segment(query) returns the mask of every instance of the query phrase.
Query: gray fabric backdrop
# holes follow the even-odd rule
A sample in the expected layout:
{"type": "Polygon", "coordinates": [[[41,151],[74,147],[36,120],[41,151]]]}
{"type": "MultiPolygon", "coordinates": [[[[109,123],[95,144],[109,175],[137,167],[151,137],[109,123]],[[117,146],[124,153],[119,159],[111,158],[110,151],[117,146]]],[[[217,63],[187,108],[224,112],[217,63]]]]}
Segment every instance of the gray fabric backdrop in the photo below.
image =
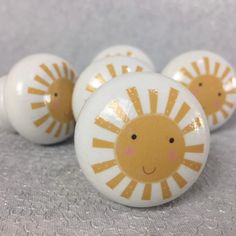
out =
{"type": "MultiPolygon", "coordinates": [[[[235,142],[236,134],[236,114],[227,125],[213,134],[209,160],[203,173],[192,189],[175,201],[160,207],[148,209],[134,209],[122,206],[106,200],[88,182],[83,175],[76,161],[72,139],[62,145],[47,147],[43,147],[35,145],[14,134],[0,132],[0,235],[215,235],[236,235],[236,146],[235,142]]],[[[57,54],[72,62],[79,72],[90,62],[94,55],[102,49],[113,44],[122,43],[138,46],[147,52],[155,63],[157,70],[161,70],[171,58],[185,51],[193,49],[209,49],[222,55],[236,67],[236,23],[236,0],[200,0],[196,1],[180,0],[160,0],[156,1],[130,0],[111,1],[103,0],[97,1],[83,0],[49,0],[45,1],[27,0],[22,1],[6,0],[0,0],[0,74],[6,74],[13,64],[26,55],[39,52],[47,52],[57,54]]]]}

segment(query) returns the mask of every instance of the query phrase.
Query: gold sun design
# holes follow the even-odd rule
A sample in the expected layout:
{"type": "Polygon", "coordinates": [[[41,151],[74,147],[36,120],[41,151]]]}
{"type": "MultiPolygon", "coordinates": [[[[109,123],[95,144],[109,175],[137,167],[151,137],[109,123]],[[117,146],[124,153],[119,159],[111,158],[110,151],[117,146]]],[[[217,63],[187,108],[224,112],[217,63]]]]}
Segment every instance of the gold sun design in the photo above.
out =
{"type": "Polygon", "coordinates": [[[195,77],[189,70],[184,67],[180,69],[180,74],[184,75],[188,79],[188,83],[180,82],[185,86],[195,95],[201,104],[207,116],[212,116],[213,121],[213,125],[217,125],[219,123],[217,115],[217,111],[221,113],[225,119],[228,118],[229,114],[225,108],[232,109],[234,108],[234,104],[227,99],[227,95],[234,94],[236,93],[235,85],[233,85],[235,78],[233,77],[228,78],[232,69],[228,66],[224,69],[223,74],[219,76],[219,72],[221,68],[221,63],[215,62],[212,74],[210,71],[210,61],[208,57],[203,57],[204,66],[205,68],[205,73],[201,72],[199,65],[196,61],[192,62],[191,65],[196,75],[195,77]]]}
{"type": "Polygon", "coordinates": [[[109,106],[113,111],[118,119],[122,121],[123,127],[121,128],[100,116],[96,117],[95,124],[99,127],[115,134],[116,137],[114,142],[94,137],[92,144],[93,148],[97,148],[105,150],[114,150],[114,158],[110,160],[95,163],[91,165],[92,169],[95,174],[100,174],[114,167],[119,167],[119,173],[107,181],[106,185],[113,190],[128,176],[129,181],[121,193],[120,196],[126,199],[130,199],[138,184],[143,183],[144,185],[141,200],[149,200],[152,198],[153,184],[159,183],[161,188],[163,200],[174,197],[168,183],[167,178],[172,177],[180,189],[184,188],[188,183],[187,178],[182,175],[180,169],[185,168],[189,169],[197,174],[203,167],[203,162],[200,158],[193,160],[186,157],[186,153],[195,154],[200,154],[204,153],[205,145],[202,143],[190,145],[186,145],[185,136],[205,126],[202,118],[198,116],[189,121],[185,127],[180,129],[180,123],[185,119],[191,108],[186,102],[182,102],[181,106],[173,119],[170,115],[175,106],[179,93],[178,89],[170,88],[166,105],[163,113],[158,113],[158,98],[160,95],[156,89],[152,89],[148,90],[150,109],[150,113],[144,113],[140,98],[136,87],[127,88],[127,94],[136,114],[135,118],[131,119],[122,107],[120,103],[116,101],[111,102],[109,106]]]}
{"type": "Polygon", "coordinates": [[[37,75],[33,78],[39,85],[44,87],[44,90],[40,88],[30,87],[28,89],[28,93],[35,96],[40,96],[40,101],[31,103],[31,107],[33,110],[46,108],[45,114],[37,119],[33,122],[36,127],[39,127],[49,120],[50,117],[52,120],[49,124],[45,131],[46,133],[51,134],[56,127],[56,130],[54,136],[59,138],[62,134],[63,127],[65,127],[65,135],[69,134],[71,129],[73,128],[74,122],[71,103],[74,83],[76,76],[75,72],[71,69],[68,66],[64,61],[62,64],[52,64],[53,71],[45,64],[41,64],[40,67],[45,76],[37,75]]]}
{"type": "MultiPolygon", "coordinates": [[[[99,73],[95,75],[95,79],[93,79],[93,81],[87,85],[86,89],[87,91],[92,93],[96,91],[100,86],[107,82],[104,78],[101,73],[99,73]]],[[[112,78],[114,78],[118,76],[118,75],[125,74],[129,73],[131,70],[129,66],[127,65],[122,65],[121,68],[121,73],[118,73],[115,68],[113,64],[109,64],[107,65],[106,66],[107,70],[111,77],[112,78]]],[[[142,72],[144,67],[138,66],[137,65],[134,71],[135,72],[142,72]]]]}

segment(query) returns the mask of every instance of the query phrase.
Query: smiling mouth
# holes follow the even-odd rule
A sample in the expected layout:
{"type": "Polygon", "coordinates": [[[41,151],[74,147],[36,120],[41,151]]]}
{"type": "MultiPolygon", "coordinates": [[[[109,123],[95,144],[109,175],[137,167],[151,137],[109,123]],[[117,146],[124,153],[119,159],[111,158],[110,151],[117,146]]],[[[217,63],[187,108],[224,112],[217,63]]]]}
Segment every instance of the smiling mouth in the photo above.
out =
{"type": "Polygon", "coordinates": [[[144,173],[144,174],[149,175],[153,174],[156,170],[155,166],[152,171],[146,171],[143,165],[142,169],[144,173]]]}

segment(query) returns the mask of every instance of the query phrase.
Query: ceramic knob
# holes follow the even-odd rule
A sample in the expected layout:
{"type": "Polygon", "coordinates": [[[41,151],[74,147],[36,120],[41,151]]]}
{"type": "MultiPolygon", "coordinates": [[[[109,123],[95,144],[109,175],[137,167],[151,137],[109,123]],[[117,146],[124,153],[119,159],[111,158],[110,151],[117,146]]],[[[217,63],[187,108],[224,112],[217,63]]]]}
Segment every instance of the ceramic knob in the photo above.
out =
{"type": "Polygon", "coordinates": [[[60,142],[68,138],[73,134],[74,124],[71,101],[73,88],[77,77],[73,68],[63,59],[54,55],[44,54],[38,54],[36,55],[28,56],[17,63],[10,71],[7,77],[4,89],[4,102],[7,116],[12,127],[20,134],[27,139],[35,143],[42,144],[52,144],[60,142]]]}
{"type": "Polygon", "coordinates": [[[152,61],[147,54],[140,49],[132,46],[126,45],[117,45],[108,48],[100,52],[94,59],[96,61],[107,57],[118,56],[125,56],[135,58],[144,62],[149,66],[152,71],[155,71],[155,67],[152,61]]]}
{"type": "Polygon", "coordinates": [[[78,160],[83,171],[89,180],[100,192],[113,201],[129,206],[140,207],[154,206],[171,201],[185,192],[196,181],[203,169],[207,160],[209,147],[209,130],[206,118],[201,106],[197,100],[188,90],[178,83],[159,74],[149,73],[131,73],[119,77],[103,86],[92,95],[81,111],[75,130],[75,147],[78,160]]]}
{"type": "Polygon", "coordinates": [[[73,95],[72,103],[73,107],[73,111],[75,119],[77,120],[80,111],[83,106],[88,98],[102,85],[112,79],[122,74],[134,72],[151,71],[151,69],[144,63],[140,61],[133,58],[126,57],[120,56],[116,56],[112,57],[109,57],[95,62],[90,65],[83,71],[79,77],[79,79],[76,83],[73,95]]]}
{"type": "Polygon", "coordinates": [[[211,130],[214,130],[227,122],[235,110],[236,100],[236,83],[235,74],[231,65],[222,57],[211,52],[205,51],[192,51],[181,55],[172,60],[164,69],[162,73],[167,76],[181,83],[194,94],[201,104],[207,116],[209,124],[211,130]]]}

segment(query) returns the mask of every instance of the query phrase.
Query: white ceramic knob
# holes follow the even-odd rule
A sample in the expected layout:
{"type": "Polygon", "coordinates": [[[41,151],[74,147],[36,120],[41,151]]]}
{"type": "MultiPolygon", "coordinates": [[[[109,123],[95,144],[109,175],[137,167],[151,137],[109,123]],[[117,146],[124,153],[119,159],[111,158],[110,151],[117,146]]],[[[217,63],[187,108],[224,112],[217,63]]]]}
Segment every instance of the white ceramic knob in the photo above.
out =
{"type": "Polygon", "coordinates": [[[220,56],[208,51],[190,51],[179,56],[174,59],[166,66],[161,73],[181,83],[193,93],[200,102],[208,118],[209,125],[211,130],[214,130],[227,122],[235,110],[236,104],[236,81],[235,74],[232,67],[225,59],[220,56]]]}
{"type": "Polygon", "coordinates": [[[7,113],[6,109],[5,100],[5,84],[7,79],[7,75],[0,78],[0,126],[1,130],[10,131],[10,132],[14,132],[14,129],[10,123],[7,113]]]}
{"type": "Polygon", "coordinates": [[[36,54],[25,58],[18,62],[10,71],[7,77],[5,88],[4,98],[5,102],[7,115],[10,123],[17,132],[27,139],[35,143],[42,144],[54,144],[65,140],[73,134],[74,124],[71,101],[74,84],[77,78],[74,69],[63,58],[48,54],[36,54]]]}
{"type": "Polygon", "coordinates": [[[151,69],[144,63],[140,61],[133,58],[126,57],[120,56],[116,56],[112,57],[109,57],[95,62],[91,64],[83,71],[79,77],[78,82],[77,80],[73,94],[72,104],[74,116],[77,121],[80,111],[86,101],[91,95],[95,91],[102,85],[112,79],[122,74],[134,72],[151,71],[151,69]]]}
{"type": "Polygon", "coordinates": [[[155,71],[155,67],[152,61],[147,54],[140,49],[132,46],[126,45],[117,45],[108,48],[100,52],[94,59],[96,61],[107,57],[116,56],[125,56],[135,58],[144,62],[149,66],[152,71],[155,71]]]}
{"type": "Polygon", "coordinates": [[[197,100],[188,90],[178,83],[159,74],[149,73],[131,73],[119,77],[107,83],[94,93],[83,107],[75,127],[75,147],[78,160],[84,173],[93,185],[108,198],[119,203],[136,207],[146,207],[159,205],[171,201],[185,192],[196,181],[203,169],[207,160],[209,148],[209,131],[206,118],[201,106],[197,100]]]}

